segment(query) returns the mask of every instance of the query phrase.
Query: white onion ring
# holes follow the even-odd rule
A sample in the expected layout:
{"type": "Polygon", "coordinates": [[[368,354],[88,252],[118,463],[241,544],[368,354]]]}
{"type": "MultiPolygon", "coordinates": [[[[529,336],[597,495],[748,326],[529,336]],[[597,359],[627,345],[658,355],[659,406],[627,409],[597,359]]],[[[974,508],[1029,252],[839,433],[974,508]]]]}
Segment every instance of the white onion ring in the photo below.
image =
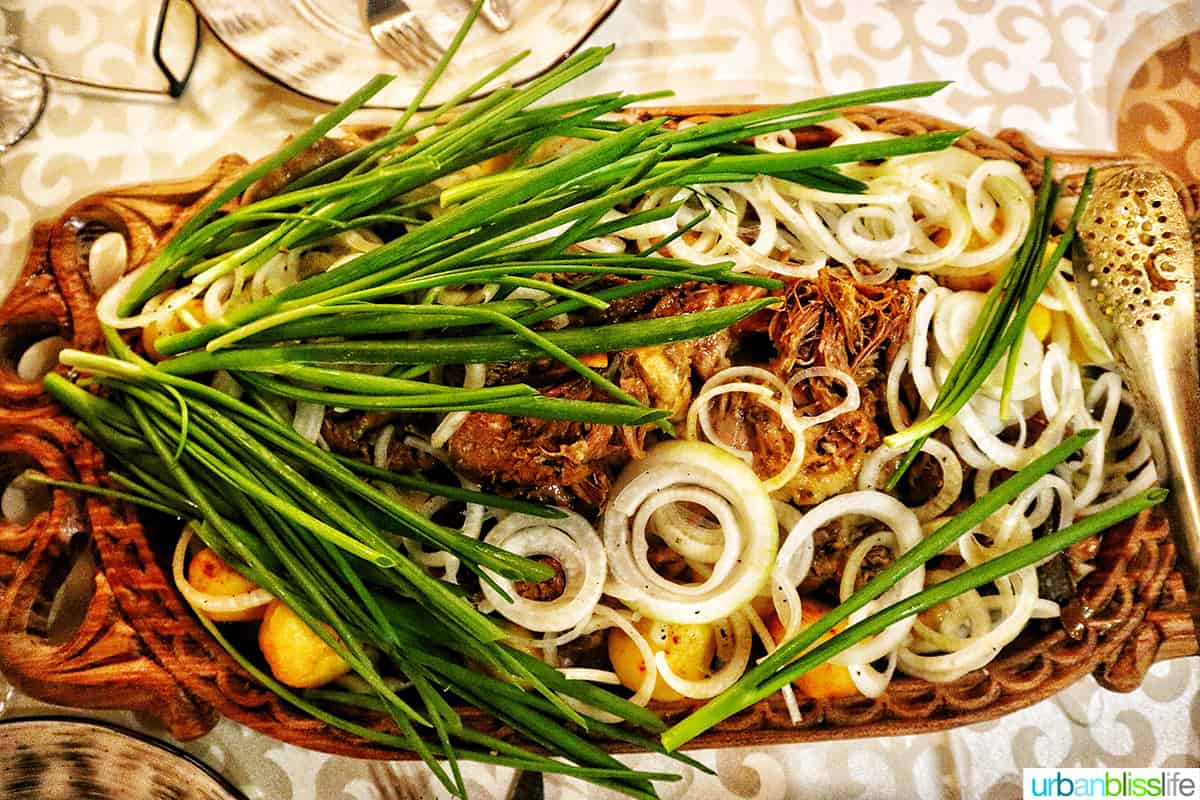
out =
{"type": "Polygon", "coordinates": [[[529,556],[547,555],[556,559],[562,567],[565,583],[562,593],[555,599],[543,601],[526,599],[516,593],[512,581],[487,569],[487,574],[512,598],[507,600],[488,582],[482,582],[483,594],[497,611],[511,621],[532,631],[545,632],[571,629],[590,618],[602,595],[606,568],[606,553],[599,536],[585,518],[571,511],[563,510],[565,518],[550,520],[519,513],[509,515],[488,533],[483,541],[518,555],[529,556]]]}
{"type": "Polygon", "coordinates": [[[372,465],[377,468],[382,469],[386,469],[388,465],[390,447],[396,430],[395,425],[389,424],[383,427],[375,438],[372,449],[372,465]]]}
{"type": "MultiPolygon", "coordinates": [[[[656,509],[652,518],[653,532],[661,538],[668,546],[688,559],[705,564],[713,564],[718,560],[724,547],[723,535],[719,526],[708,525],[703,518],[698,518],[681,505],[676,503],[656,509]]],[[[697,492],[706,492],[707,490],[692,488],[697,492]]]]}
{"type": "MultiPolygon", "coordinates": [[[[630,638],[641,656],[643,665],[648,666],[656,662],[655,653],[646,638],[629,619],[629,612],[621,612],[604,605],[597,605],[594,610],[590,622],[584,629],[584,634],[610,628],[618,628],[630,638]]],[[[658,675],[657,670],[648,668],[644,671],[642,683],[628,700],[637,705],[646,706],[650,700],[657,684],[658,675]]],[[[606,721],[616,722],[615,718],[606,721]]]]}
{"type": "Polygon", "coordinates": [[[752,629],[743,609],[727,619],[712,623],[717,630],[717,659],[722,665],[701,680],[686,679],[676,675],[670,666],[665,652],[656,652],[655,663],[659,679],[677,693],[692,699],[706,699],[716,696],[734,684],[744,673],[749,662],[753,641],[752,629]]]}
{"type": "MultiPolygon", "coordinates": [[[[804,429],[814,423],[801,424],[793,412],[792,387],[800,380],[817,374],[837,377],[847,382],[848,394],[852,393],[857,407],[857,386],[850,387],[854,380],[840,371],[827,368],[813,368],[801,371],[787,384],[768,370],[749,366],[735,366],[718,371],[705,382],[689,407],[686,419],[686,434],[689,439],[697,439],[697,426],[710,442],[752,467],[754,458],[751,451],[732,446],[720,438],[712,425],[709,404],[714,397],[736,392],[744,392],[755,396],[757,402],[775,413],[792,438],[792,450],[786,463],[777,473],[761,480],[768,492],[776,491],[787,485],[799,471],[803,462],[805,451],[804,429]],[[758,379],[761,383],[754,383],[740,379],[758,379]]],[[[840,413],[850,403],[842,403],[835,412],[840,413]]]]}
{"type": "MultiPolygon", "coordinates": [[[[989,663],[1001,649],[1019,635],[1031,618],[1038,599],[1036,569],[1028,566],[1013,575],[996,581],[999,595],[984,597],[975,592],[969,592],[956,598],[960,604],[977,604],[986,615],[987,623],[971,623],[970,635],[950,637],[942,631],[944,645],[948,637],[952,651],[941,655],[926,655],[915,652],[909,645],[898,650],[900,668],[907,674],[934,682],[949,682],[989,663]],[[1003,615],[998,623],[992,622],[993,612],[1003,615]],[[983,633],[976,633],[976,627],[987,628],[983,633]]],[[[929,628],[913,632],[918,636],[929,628]]]]}
{"type": "Polygon", "coordinates": [[[870,664],[856,664],[847,666],[851,679],[860,693],[869,698],[878,698],[884,694],[894,674],[898,661],[897,651],[893,651],[887,655],[887,668],[882,671],[877,670],[870,664]]]}
{"type": "Polygon", "coordinates": [[[264,606],[274,600],[274,596],[261,587],[240,594],[227,596],[214,595],[200,591],[190,584],[186,576],[184,563],[188,547],[194,535],[194,531],[191,525],[186,525],[175,547],[172,562],[172,571],[175,583],[180,592],[197,613],[212,614],[235,614],[264,606]]]}
{"type": "Polygon", "coordinates": [[[210,320],[216,320],[222,317],[226,307],[234,298],[235,278],[234,274],[227,274],[213,282],[204,293],[203,306],[206,317],[210,320]]]}
{"type": "MultiPolygon", "coordinates": [[[[437,449],[442,449],[467,419],[472,412],[465,411],[447,413],[430,436],[430,444],[437,449]]],[[[486,382],[486,364],[467,364],[465,370],[463,389],[470,390],[482,388],[486,382]]]]}
{"type": "MultiPolygon", "coordinates": [[[[953,451],[939,440],[930,438],[925,440],[919,450],[934,457],[941,467],[942,484],[937,494],[913,510],[919,520],[925,522],[935,519],[951,507],[961,494],[964,480],[961,463],[953,451]]],[[[886,482],[882,470],[884,465],[908,451],[907,446],[893,447],[882,446],[865,457],[858,481],[858,489],[879,490],[886,482]]]]}
{"type": "Polygon", "coordinates": [[[325,405],[301,401],[297,401],[292,424],[293,429],[303,438],[310,442],[315,442],[320,435],[326,411],[325,405]]]}
{"type": "Polygon", "coordinates": [[[771,596],[776,615],[784,629],[781,641],[791,640],[798,633],[802,618],[802,599],[796,587],[807,577],[815,554],[815,548],[812,536],[816,529],[803,524],[803,514],[792,506],[777,501],[775,506],[781,527],[787,531],[777,556],[771,579],[771,596]]]}
{"type": "MultiPolygon", "coordinates": [[[[139,278],[147,267],[143,266],[124,275],[105,292],[97,302],[96,309],[97,319],[103,324],[120,330],[143,327],[153,322],[161,322],[174,313],[177,309],[196,297],[206,288],[192,282],[163,295],[153,309],[130,317],[120,317],[117,313],[117,308],[123,300],[135,281],[139,278]]],[[[150,306],[149,300],[146,305],[150,306]]]]}
{"type": "Polygon", "coordinates": [[[912,240],[911,230],[906,219],[902,220],[898,209],[881,206],[864,206],[847,211],[838,222],[837,235],[844,246],[855,255],[862,259],[874,262],[897,257],[907,250],[912,240]],[[892,232],[885,240],[869,238],[858,231],[855,226],[867,224],[871,220],[887,223],[892,232]]]}
{"type": "Polygon", "coordinates": [[[611,575],[605,592],[652,618],[666,622],[689,623],[711,622],[731,615],[756,595],[771,571],[778,538],[777,520],[767,492],[748,466],[711,444],[677,440],[656,445],[644,458],[627,466],[612,489],[602,522],[611,575]],[[646,560],[646,523],[653,512],[641,513],[642,506],[660,492],[675,487],[697,487],[711,493],[704,497],[721,499],[707,510],[723,522],[724,552],[715,563],[711,577],[700,585],[680,585],[664,580],[646,560]]]}
{"type": "MultiPolygon", "coordinates": [[[[799,426],[804,429],[829,422],[841,415],[858,409],[861,404],[861,394],[858,384],[851,375],[837,368],[825,366],[815,366],[796,371],[788,382],[788,387],[791,392],[802,381],[817,378],[830,378],[840,381],[845,388],[846,396],[840,404],[817,415],[795,418],[799,426]]],[[[784,411],[785,417],[791,408],[791,404],[785,404],[784,411]]]]}
{"type": "MultiPolygon", "coordinates": [[[[674,239],[667,247],[670,255],[703,264],[732,258],[736,269],[811,278],[831,260],[848,268],[859,281],[877,283],[890,279],[900,265],[916,271],[945,271],[957,274],[980,274],[1013,253],[1031,221],[1033,191],[1015,163],[998,160],[987,161],[958,147],[946,151],[889,158],[880,164],[840,164],[841,173],[868,183],[863,194],[822,191],[771,176],[759,176],[746,183],[705,185],[703,192],[669,188],[648,193],[636,209],[643,212],[682,199],[688,204],[671,218],[626,230],[584,246],[616,250],[624,239],[635,239],[639,250],[648,249],[705,211],[710,215],[693,226],[691,237],[674,239]],[[939,245],[931,237],[936,229],[948,231],[948,240],[939,245]],[[858,258],[871,262],[876,269],[866,274],[859,269],[858,258]],[[1004,221],[998,233],[992,226],[998,216],[1004,221]]],[[[793,152],[794,136],[779,132],[755,137],[765,152],[793,152]]],[[[837,142],[877,141],[894,137],[848,124],[837,142]]]]}
{"type": "Polygon", "coordinates": [[[1032,192],[1019,166],[1013,162],[993,160],[982,163],[969,177],[965,189],[966,207],[974,229],[987,244],[980,248],[966,251],[953,260],[952,267],[985,267],[999,261],[1013,252],[1024,237],[1031,221],[1032,211],[1030,201],[1032,192]],[[1003,214],[1003,226],[998,235],[992,230],[992,223],[998,208],[1003,214]]]}
{"type": "Polygon", "coordinates": [[[638,511],[634,526],[645,526],[661,538],[671,548],[689,560],[708,567],[707,573],[711,576],[717,564],[721,563],[721,576],[727,575],[733,561],[727,555],[723,563],[721,559],[727,548],[723,531],[724,527],[737,524],[728,502],[710,490],[695,486],[668,487],[647,500],[638,511]],[[693,503],[714,511],[716,526],[710,526],[689,520],[681,503],[693,503]],[[653,515],[648,526],[645,518],[647,514],[653,515]]]}

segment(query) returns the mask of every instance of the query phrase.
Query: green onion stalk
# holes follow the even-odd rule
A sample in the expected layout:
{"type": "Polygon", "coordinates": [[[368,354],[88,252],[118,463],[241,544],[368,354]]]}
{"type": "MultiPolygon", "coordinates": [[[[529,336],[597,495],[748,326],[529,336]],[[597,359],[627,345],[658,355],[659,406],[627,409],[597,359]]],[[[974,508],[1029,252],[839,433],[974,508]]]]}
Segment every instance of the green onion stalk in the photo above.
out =
{"type": "Polygon", "coordinates": [[[664,748],[673,751],[734,714],[762,700],[849,647],[903,619],[920,613],[952,598],[1033,565],[1083,539],[1099,533],[1164,501],[1168,493],[1162,488],[1151,489],[1114,506],[958,574],[880,610],[815,647],[821,637],[897,583],[900,579],[957,541],[1089,441],[1096,430],[1081,431],[1023,469],[905,553],[839,605],[766,657],[730,688],[665,732],[661,738],[664,748]]]}
{"type": "Polygon", "coordinates": [[[1054,250],[1047,255],[1060,185],[1051,179],[1053,163],[1048,157],[1044,163],[1043,180],[1037,196],[1030,229],[997,282],[987,294],[980,314],[961,353],[951,367],[928,416],[909,427],[885,437],[887,446],[910,446],[889,479],[887,487],[894,490],[929,436],[947,424],[966,405],[1002,360],[1007,355],[1000,404],[1000,420],[1007,421],[1015,371],[1029,316],[1074,239],[1076,228],[1089,200],[1094,179],[1094,169],[1088,171],[1073,213],[1054,250]]]}
{"type": "MultiPolygon", "coordinates": [[[[297,707],[337,727],[419,754],[451,792],[465,797],[454,762],[462,757],[568,774],[638,797],[654,797],[649,776],[625,769],[565,725],[603,735],[561,698],[572,697],[609,712],[651,735],[663,729],[656,716],[598,687],[569,679],[500,643],[505,633],[472,607],[458,588],[429,575],[397,546],[396,533],[453,553],[486,581],[484,567],[510,577],[537,581],[549,577],[549,568],[449,530],[421,517],[376,487],[371,480],[340,459],[308,442],[274,417],[203,384],[169,375],[113,345],[124,358],[69,351],[63,360],[106,392],[101,398],[54,373],[45,379],[46,391],[74,413],[120,474],[155,475],[154,480],[123,479],[121,490],[40,479],[59,488],[88,491],[186,519],[203,542],[238,571],[286,604],[369,685],[369,701],[391,717],[398,734],[370,733],[332,706],[319,705],[288,690],[235,650],[235,657],[259,680],[297,707]],[[568,760],[550,768],[544,757],[511,743],[498,754],[463,723],[444,698],[443,693],[470,699],[520,732],[524,738],[568,760]],[[519,699],[496,692],[477,694],[486,681],[522,686],[519,699]],[[393,691],[381,664],[413,685],[412,694],[393,691]],[[457,666],[468,660],[487,669],[486,675],[457,666]]],[[[228,642],[214,626],[218,641],[228,642]]]]}

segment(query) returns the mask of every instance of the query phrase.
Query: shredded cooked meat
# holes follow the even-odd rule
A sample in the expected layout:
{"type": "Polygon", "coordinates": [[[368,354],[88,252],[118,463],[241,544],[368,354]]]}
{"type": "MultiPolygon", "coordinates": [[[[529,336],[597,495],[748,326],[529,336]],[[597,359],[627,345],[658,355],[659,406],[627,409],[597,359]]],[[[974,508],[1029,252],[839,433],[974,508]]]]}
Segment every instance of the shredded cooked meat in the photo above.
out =
{"type": "MultiPolygon", "coordinates": [[[[859,542],[868,535],[871,529],[850,518],[841,517],[829,525],[818,529],[813,533],[814,557],[809,572],[799,587],[801,594],[838,594],[847,559],[850,553],[859,542]]],[[[859,588],[894,561],[890,548],[882,546],[871,547],[864,557],[857,576],[855,589],[859,588]]]]}
{"type": "MultiPolygon", "coordinates": [[[[806,454],[800,474],[781,491],[780,498],[809,505],[846,488],[857,477],[864,455],[881,441],[876,418],[887,368],[903,340],[912,304],[909,286],[898,281],[873,287],[855,282],[844,270],[823,270],[817,279],[792,281],[782,293],[782,306],[760,312],[731,329],[696,340],[628,351],[614,357],[609,375],[627,392],[649,405],[669,410],[675,423],[683,419],[697,387],[707,378],[738,361],[767,366],[786,381],[795,369],[822,364],[844,370],[857,380],[863,399],[861,408],[806,432],[806,454]],[[744,352],[751,337],[768,338],[773,354],[744,352]]],[[[474,412],[451,438],[448,447],[453,468],[492,490],[590,509],[602,504],[616,472],[631,457],[641,457],[653,428],[626,428],[506,417],[474,412]]],[[[714,405],[712,417],[723,439],[754,452],[756,469],[765,476],[779,472],[792,453],[792,439],[773,414],[745,394],[729,394],[714,405]]],[[[686,286],[627,299],[620,307],[606,309],[604,320],[669,316],[717,308],[765,296],[764,289],[725,285],[686,286]]],[[[815,414],[836,406],[842,399],[838,381],[807,380],[794,397],[800,413],[815,414]]],[[[574,378],[545,390],[546,395],[601,400],[589,384],[574,378]]],[[[513,368],[495,366],[488,377],[513,378],[513,368]]],[[[543,370],[517,369],[524,376],[546,378],[543,370]]]]}
{"type": "Polygon", "coordinates": [[[903,343],[912,309],[913,295],[907,282],[893,281],[878,285],[859,284],[843,270],[821,270],[816,281],[793,281],[785,295],[785,305],[771,320],[769,332],[779,354],[771,366],[777,374],[785,375],[795,368],[820,364],[843,370],[852,375],[861,385],[883,375],[903,343]]]}
{"type": "MultiPolygon", "coordinates": [[[[860,284],[841,270],[823,270],[815,281],[793,281],[784,294],[784,305],[772,313],[766,328],[776,353],[768,366],[786,382],[797,369],[813,366],[828,366],[847,372],[858,384],[862,401],[858,409],[806,430],[805,455],[798,475],[777,493],[780,498],[802,505],[812,505],[851,486],[868,451],[880,445],[881,437],[877,422],[887,369],[903,341],[912,308],[912,294],[906,283],[892,282],[876,286],[860,284]]],[[[793,451],[793,439],[774,414],[747,393],[734,393],[720,397],[711,410],[715,429],[725,441],[754,453],[756,471],[764,478],[783,470],[793,451]]],[[[838,406],[844,398],[841,381],[814,378],[800,383],[793,398],[799,414],[814,415],[838,406]]]]}

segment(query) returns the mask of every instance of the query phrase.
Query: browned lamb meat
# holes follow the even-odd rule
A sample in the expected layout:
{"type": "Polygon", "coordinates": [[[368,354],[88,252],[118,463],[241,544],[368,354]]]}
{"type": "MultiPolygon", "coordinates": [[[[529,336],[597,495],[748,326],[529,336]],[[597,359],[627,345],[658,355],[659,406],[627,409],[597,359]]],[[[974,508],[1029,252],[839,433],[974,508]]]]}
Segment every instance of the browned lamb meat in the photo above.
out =
{"type": "MultiPolygon", "coordinates": [[[[595,508],[604,502],[614,474],[630,457],[615,426],[509,416],[485,412],[476,412],[469,415],[446,444],[454,470],[490,489],[566,506],[580,505],[595,508]]],[[[547,396],[584,400],[598,400],[592,385],[583,379],[577,379],[545,391],[547,396]]]]}

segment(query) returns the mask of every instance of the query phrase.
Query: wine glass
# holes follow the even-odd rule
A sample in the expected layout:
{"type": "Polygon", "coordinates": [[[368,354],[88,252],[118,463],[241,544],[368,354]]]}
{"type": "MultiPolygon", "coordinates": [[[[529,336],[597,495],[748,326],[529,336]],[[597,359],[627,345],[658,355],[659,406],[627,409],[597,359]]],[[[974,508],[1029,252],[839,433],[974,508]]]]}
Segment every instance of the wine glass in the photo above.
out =
{"type": "Polygon", "coordinates": [[[159,9],[153,44],[153,60],[167,82],[165,88],[122,85],[96,81],[44,69],[25,53],[10,45],[0,46],[0,155],[27,135],[38,121],[46,105],[49,79],[99,91],[146,96],[165,96],[176,100],[183,94],[194,69],[201,41],[201,26],[194,7],[185,0],[163,0],[159,9]],[[181,42],[190,42],[190,49],[181,49],[178,41],[168,47],[163,38],[168,26],[183,33],[181,42]]]}
{"type": "MultiPolygon", "coordinates": [[[[46,105],[47,97],[47,78],[35,71],[38,67],[29,56],[11,46],[2,46],[0,50],[0,154],[19,141],[32,129],[39,119],[46,105]]],[[[4,695],[0,691],[0,700],[4,695]]]]}

